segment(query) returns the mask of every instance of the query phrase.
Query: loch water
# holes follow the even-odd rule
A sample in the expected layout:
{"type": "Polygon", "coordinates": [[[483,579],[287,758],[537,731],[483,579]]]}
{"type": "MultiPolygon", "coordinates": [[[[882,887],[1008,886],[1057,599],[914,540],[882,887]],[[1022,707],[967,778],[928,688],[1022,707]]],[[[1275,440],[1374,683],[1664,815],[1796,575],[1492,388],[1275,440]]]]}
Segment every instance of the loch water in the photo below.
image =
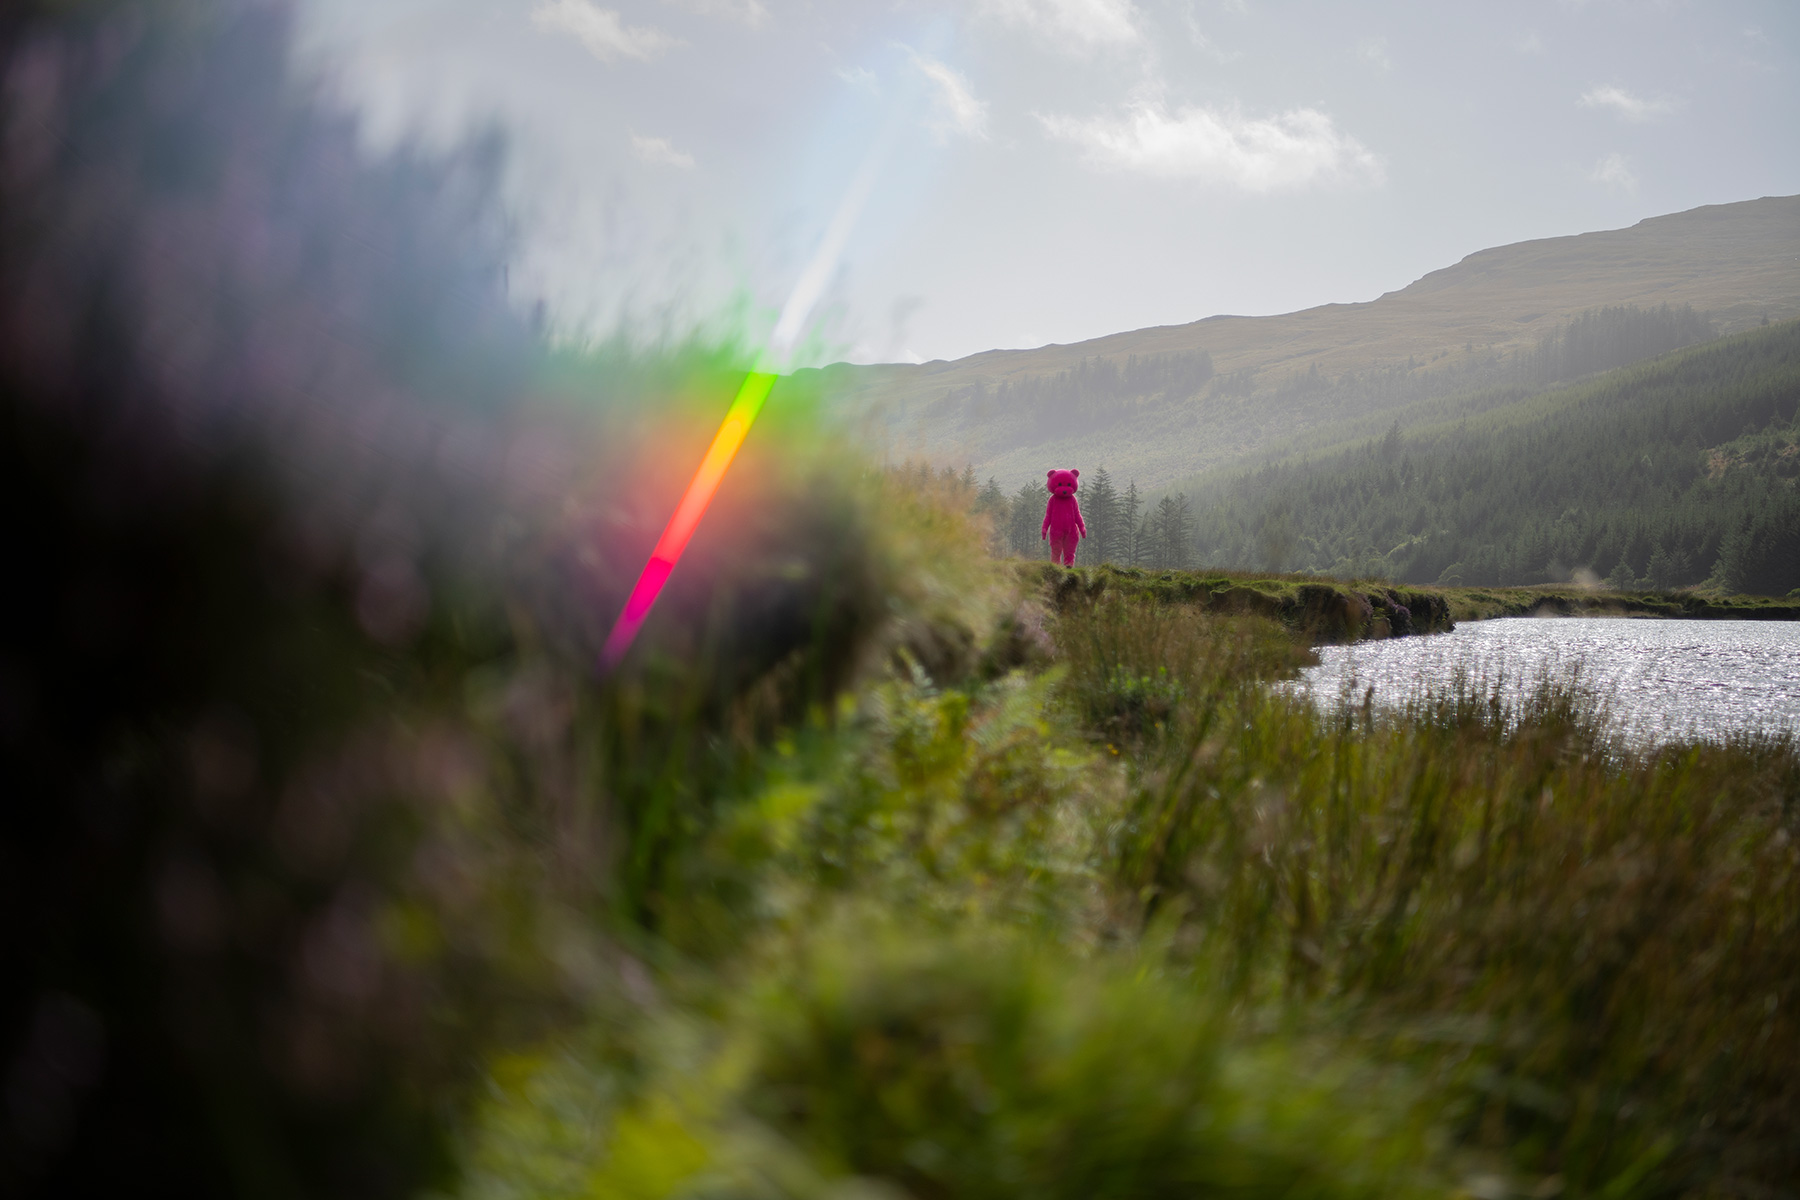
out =
{"type": "Polygon", "coordinates": [[[1669,741],[1720,740],[1741,733],[1800,733],[1800,623],[1777,621],[1714,621],[1569,617],[1565,618],[1506,618],[1464,623],[1449,633],[1320,648],[1320,665],[1305,670],[1295,687],[1325,705],[1344,700],[1395,709],[1428,693],[1455,687],[1460,676],[1485,694],[1496,690],[1508,704],[1528,696],[1545,678],[1567,680],[1606,710],[1611,726],[1625,742],[1641,746],[1669,741]]]}

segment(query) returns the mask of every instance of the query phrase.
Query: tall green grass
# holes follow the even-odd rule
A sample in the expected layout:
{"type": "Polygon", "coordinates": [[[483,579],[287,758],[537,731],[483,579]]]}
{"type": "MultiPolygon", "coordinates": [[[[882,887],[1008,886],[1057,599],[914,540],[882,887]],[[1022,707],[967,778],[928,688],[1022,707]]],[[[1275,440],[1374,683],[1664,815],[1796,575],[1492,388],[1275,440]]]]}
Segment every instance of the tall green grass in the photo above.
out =
{"type": "MultiPolygon", "coordinates": [[[[1627,753],[1571,682],[1546,681],[1529,699],[1510,704],[1469,678],[1387,715],[1344,701],[1324,717],[1269,689],[1200,686],[1134,762],[1130,801],[1108,848],[1118,885],[1138,898],[1146,925],[1162,918],[1176,928],[1175,951],[1221,976],[1245,1004],[1301,1007],[1422,1066],[1457,1100],[1453,1125],[1465,1143],[1493,1150],[1573,1194],[1675,1194],[1689,1188],[1740,1189],[1797,1177],[1794,986],[1800,974],[1800,872],[1794,841],[1800,762],[1791,736],[1627,753]]],[[[1098,605],[1066,616],[1063,639],[1092,653],[1087,678],[1127,675],[1191,654],[1171,626],[1098,605]]]]}
{"type": "Polygon", "coordinates": [[[1790,738],[1634,752],[1619,748],[1596,709],[1564,680],[1513,703],[1470,679],[1389,713],[1347,699],[1323,711],[1276,686],[1308,653],[1270,620],[1219,617],[1154,599],[1071,590],[1024,598],[1003,627],[1042,627],[1049,651],[1014,671],[936,678],[906,654],[869,684],[775,739],[745,790],[683,857],[680,914],[657,945],[656,997],[626,1004],[584,1043],[514,1061],[470,1141],[470,1195],[566,1194],[522,1179],[564,1179],[570,1194],[1048,1194],[1653,1196],[1776,1194],[1797,1171],[1792,980],[1800,977],[1800,870],[1793,841],[1800,759],[1790,738]],[[597,1104],[577,1145],[553,1139],[556,1105],[597,1104]]]}

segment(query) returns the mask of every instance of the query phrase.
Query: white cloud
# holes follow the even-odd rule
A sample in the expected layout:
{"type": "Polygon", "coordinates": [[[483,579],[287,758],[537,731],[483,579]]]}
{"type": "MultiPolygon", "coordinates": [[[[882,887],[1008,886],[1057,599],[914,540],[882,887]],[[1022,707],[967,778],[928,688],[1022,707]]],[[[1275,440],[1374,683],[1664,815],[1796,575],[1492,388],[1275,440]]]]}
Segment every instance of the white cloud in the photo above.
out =
{"type": "Polygon", "coordinates": [[[1359,57],[1381,71],[1391,71],[1392,65],[1387,38],[1382,36],[1364,38],[1356,44],[1355,51],[1359,57]]]}
{"type": "Polygon", "coordinates": [[[1519,53],[1538,55],[1545,53],[1546,47],[1542,37],[1534,30],[1526,32],[1515,44],[1515,48],[1519,53]]]}
{"type": "Polygon", "coordinates": [[[1165,178],[1190,178],[1222,183],[1253,193],[1293,190],[1324,182],[1377,183],[1384,177],[1380,160],[1354,138],[1338,129],[1330,116],[1311,108],[1298,108],[1272,117],[1250,118],[1238,112],[1190,107],[1171,113],[1159,104],[1140,103],[1121,119],[1039,116],[1050,135],[1084,147],[1093,163],[1165,178]]]}
{"type": "Polygon", "coordinates": [[[1066,50],[1083,54],[1094,49],[1134,45],[1144,37],[1138,23],[1139,14],[1132,0],[981,0],[982,11],[1002,22],[1026,28],[1066,50]]]}
{"type": "Polygon", "coordinates": [[[879,95],[879,82],[874,72],[864,67],[836,69],[836,76],[846,84],[874,95],[879,95]]]}
{"type": "Polygon", "coordinates": [[[1578,101],[1582,106],[1611,109],[1624,119],[1637,122],[1648,121],[1674,111],[1676,104],[1668,99],[1649,99],[1636,96],[1622,88],[1610,85],[1596,85],[1583,94],[1578,101]]]}
{"type": "Polygon", "coordinates": [[[1244,56],[1242,50],[1224,51],[1207,35],[1200,22],[1196,10],[1196,0],[1184,0],[1179,11],[1191,41],[1196,48],[1221,64],[1229,63],[1244,56]]]}
{"type": "Polygon", "coordinates": [[[1588,177],[1593,182],[1610,186],[1617,186],[1628,192],[1635,193],[1639,181],[1630,168],[1627,158],[1622,154],[1615,152],[1600,158],[1588,177]]]}
{"type": "Polygon", "coordinates": [[[752,28],[760,27],[769,20],[770,13],[761,0],[663,0],[669,3],[704,16],[719,17],[740,23],[752,28]]]}
{"type": "Polygon", "coordinates": [[[668,139],[632,134],[631,140],[634,153],[641,160],[651,164],[670,166],[691,171],[695,166],[695,160],[690,154],[677,150],[668,139]]]}
{"type": "Polygon", "coordinates": [[[987,104],[975,97],[964,78],[948,65],[912,52],[912,59],[915,65],[935,87],[934,105],[938,115],[933,127],[941,136],[951,133],[977,138],[986,138],[987,104]]]}
{"type": "Polygon", "coordinates": [[[626,26],[617,12],[599,7],[593,0],[544,0],[532,11],[531,22],[540,29],[567,34],[576,38],[597,58],[604,62],[625,58],[647,61],[669,48],[680,44],[679,40],[656,29],[626,26]]]}

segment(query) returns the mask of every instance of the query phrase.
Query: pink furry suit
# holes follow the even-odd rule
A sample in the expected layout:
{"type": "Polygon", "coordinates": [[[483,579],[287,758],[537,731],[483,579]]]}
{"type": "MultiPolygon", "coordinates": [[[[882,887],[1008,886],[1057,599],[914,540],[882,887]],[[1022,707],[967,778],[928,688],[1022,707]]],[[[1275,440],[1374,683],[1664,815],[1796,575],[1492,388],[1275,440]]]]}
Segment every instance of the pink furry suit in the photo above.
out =
{"type": "Polygon", "coordinates": [[[1047,471],[1047,485],[1050,495],[1040,536],[1050,542],[1052,562],[1072,566],[1078,542],[1087,532],[1075,494],[1078,488],[1078,469],[1047,471]]]}

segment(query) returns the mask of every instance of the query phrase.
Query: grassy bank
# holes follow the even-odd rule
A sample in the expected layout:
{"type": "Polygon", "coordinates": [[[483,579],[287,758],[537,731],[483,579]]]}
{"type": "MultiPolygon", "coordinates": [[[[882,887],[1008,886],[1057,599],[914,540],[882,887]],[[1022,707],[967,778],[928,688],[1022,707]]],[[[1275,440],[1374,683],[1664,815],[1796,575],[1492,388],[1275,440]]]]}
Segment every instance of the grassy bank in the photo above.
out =
{"type": "Polygon", "coordinates": [[[1568,585],[1507,588],[1439,588],[1456,620],[1476,620],[1502,616],[1550,615],[1637,616],[1682,619],[1763,620],[1800,620],[1800,604],[1794,598],[1709,594],[1693,590],[1622,592],[1568,585]]]}
{"type": "Polygon", "coordinates": [[[1169,571],[1111,566],[1063,569],[1044,563],[1017,562],[1014,569],[1022,587],[1043,590],[1053,603],[1112,594],[1176,603],[1221,615],[1255,615],[1269,618],[1315,641],[1345,641],[1448,631],[1457,622],[1509,616],[1633,616],[1683,619],[1800,620],[1800,602],[1787,598],[1713,594],[1694,590],[1625,592],[1569,585],[1497,588],[1423,587],[1372,581],[1345,582],[1323,577],[1216,570],[1169,571]]]}

